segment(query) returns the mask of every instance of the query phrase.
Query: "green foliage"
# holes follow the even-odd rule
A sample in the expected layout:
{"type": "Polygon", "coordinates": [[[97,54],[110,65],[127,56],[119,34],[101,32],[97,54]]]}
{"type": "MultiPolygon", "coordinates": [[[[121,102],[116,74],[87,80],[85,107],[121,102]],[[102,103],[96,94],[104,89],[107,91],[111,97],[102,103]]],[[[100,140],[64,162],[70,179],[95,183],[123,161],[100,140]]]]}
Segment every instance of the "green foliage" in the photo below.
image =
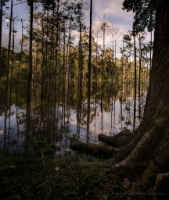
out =
{"type": "Polygon", "coordinates": [[[127,10],[128,11],[132,11],[135,13],[133,25],[133,31],[138,33],[144,31],[146,27],[149,30],[147,31],[152,31],[155,27],[156,9],[157,0],[124,0],[123,4],[123,8],[127,10]]]}
{"type": "Polygon", "coordinates": [[[0,78],[4,76],[6,74],[7,66],[7,48],[2,47],[2,54],[0,62],[0,78]]]}
{"type": "MultiPolygon", "coordinates": [[[[1,178],[0,185],[1,188],[0,193],[0,199],[23,199],[27,200],[34,199],[47,199],[51,200],[64,199],[112,199],[122,199],[117,193],[124,193],[125,189],[121,186],[121,182],[120,178],[113,174],[112,166],[106,163],[101,160],[96,160],[88,159],[81,161],[75,161],[59,159],[52,159],[45,156],[32,157],[32,156],[21,154],[11,154],[7,152],[1,152],[0,155],[1,162],[0,163],[0,174],[1,178]]],[[[128,199],[124,197],[123,199],[128,199]]]]}
{"type": "Polygon", "coordinates": [[[70,142],[77,141],[78,141],[78,135],[76,134],[74,134],[68,137],[70,141],[70,142]]]}

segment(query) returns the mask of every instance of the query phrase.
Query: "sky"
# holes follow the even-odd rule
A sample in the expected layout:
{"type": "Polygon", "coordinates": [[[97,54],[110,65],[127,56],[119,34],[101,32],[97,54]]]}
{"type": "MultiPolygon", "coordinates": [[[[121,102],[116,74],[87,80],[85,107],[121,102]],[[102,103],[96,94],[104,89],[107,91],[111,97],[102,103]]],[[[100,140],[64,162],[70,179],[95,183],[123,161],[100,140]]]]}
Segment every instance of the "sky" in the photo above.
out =
{"type": "Polygon", "coordinates": [[[93,6],[94,16],[93,14],[94,28],[96,25],[100,25],[100,24],[103,20],[103,13],[105,13],[108,18],[108,23],[112,24],[116,27],[119,27],[122,32],[126,32],[130,29],[132,28],[133,16],[133,14],[131,13],[125,12],[127,11],[122,10],[122,6],[123,0],[94,0],[93,2],[93,6]]]}
{"type": "MultiPolygon", "coordinates": [[[[119,28],[119,33],[125,34],[130,30],[132,29],[133,15],[133,13],[122,10],[122,6],[123,0],[93,0],[93,28],[94,30],[98,28],[100,26],[104,19],[103,20],[103,15],[105,15],[105,19],[109,25],[114,27],[119,28]]],[[[19,41],[21,37],[21,23],[20,19],[24,19],[24,24],[25,26],[28,22],[29,13],[28,10],[29,10],[27,5],[25,4],[27,3],[20,4],[16,4],[19,3],[15,0],[14,1],[14,17],[18,16],[17,17],[16,24],[17,33],[15,37],[15,43],[16,47],[15,50],[19,50],[19,41]]],[[[9,30],[8,26],[9,22],[6,22],[5,17],[4,15],[3,27],[2,36],[2,43],[3,45],[7,45],[8,41],[8,34],[9,30]]],[[[110,46],[112,36],[111,35],[107,33],[106,36],[107,34],[106,46],[110,46]]],[[[87,27],[89,23],[89,11],[87,11],[85,16],[85,20],[87,27]]],[[[5,6],[9,7],[9,9],[5,10],[6,15],[10,16],[10,2],[5,6]]],[[[100,44],[102,44],[102,37],[100,32],[99,43],[100,44]]],[[[90,0],[84,0],[89,4],[90,0]]],[[[74,32],[75,36],[78,33],[74,32]]]]}

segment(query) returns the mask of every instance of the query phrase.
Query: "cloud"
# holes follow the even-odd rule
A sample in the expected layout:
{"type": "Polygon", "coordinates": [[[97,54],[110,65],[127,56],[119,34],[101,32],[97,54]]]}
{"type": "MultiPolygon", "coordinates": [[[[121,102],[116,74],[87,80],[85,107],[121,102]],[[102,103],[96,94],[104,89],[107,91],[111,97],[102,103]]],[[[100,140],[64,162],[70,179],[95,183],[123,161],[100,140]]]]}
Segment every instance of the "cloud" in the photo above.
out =
{"type": "MultiPolygon", "coordinates": [[[[15,47],[15,51],[20,51],[20,44],[21,34],[20,33],[16,33],[14,40],[15,47]]],[[[8,47],[9,36],[8,33],[7,33],[4,31],[2,31],[2,46],[8,47]]],[[[12,43],[12,40],[11,41],[12,43]]],[[[11,45],[12,47],[12,44],[11,45]]]]}
{"type": "MultiPolygon", "coordinates": [[[[122,6],[123,0],[93,0],[93,29],[99,28],[101,24],[103,21],[103,13],[106,13],[105,14],[109,24],[119,28],[120,32],[123,32],[123,34],[127,33],[128,30],[131,30],[132,26],[133,18],[133,13],[129,13],[123,10],[122,11],[122,6]]],[[[29,11],[28,7],[26,3],[22,4],[19,4],[15,6],[14,7],[14,16],[17,16],[18,20],[16,23],[16,27],[18,32],[16,35],[15,39],[16,49],[20,49],[19,45],[19,41],[21,37],[21,24],[20,19],[27,20],[25,21],[24,22],[24,26],[29,23],[29,11]]],[[[8,29],[7,29],[3,31],[3,44],[6,45],[8,44],[8,29]]],[[[87,26],[89,27],[89,8],[87,12],[86,10],[85,20],[84,20],[87,26]]],[[[100,32],[99,39],[99,44],[102,44],[102,36],[100,32]]],[[[108,37],[107,35],[107,42],[106,40],[107,45],[111,41],[111,37],[110,36],[108,37]]],[[[77,30],[72,32],[75,34],[76,40],[78,40],[77,30]]],[[[90,0],[83,0],[86,1],[89,6],[90,0]]],[[[15,0],[14,0],[14,4],[15,4],[19,3],[15,0]]],[[[8,4],[9,8],[10,6],[10,2],[8,4]]],[[[8,12],[10,12],[10,9],[8,9],[8,12]]]]}
{"type": "Polygon", "coordinates": [[[2,32],[2,46],[6,46],[7,48],[8,42],[8,34],[3,31],[2,32]]]}
{"type": "MultiPolygon", "coordinates": [[[[111,27],[118,28],[119,30],[119,35],[122,35],[118,39],[119,40],[117,46],[121,45],[122,36],[124,34],[125,34],[130,30],[132,29],[133,19],[134,14],[130,12],[128,12],[122,9],[123,0],[93,0],[93,29],[96,30],[100,27],[102,22],[105,20],[111,27]],[[102,16],[105,15],[105,18],[102,16]]],[[[112,47],[113,44],[112,39],[112,35],[106,31],[106,46],[108,47],[112,47]]],[[[98,42],[101,46],[103,43],[103,35],[102,31],[100,31],[99,36],[98,42]]],[[[86,19],[85,21],[88,26],[89,26],[89,15],[90,17],[89,10],[88,10],[85,15],[86,19]]],[[[87,0],[88,3],[90,3],[90,0],[87,0]]]]}
{"type": "Polygon", "coordinates": [[[93,22],[94,27],[97,26],[98,26],[99,22],[103,22],[103,14],[104,12],[107,18],[108,18],[108,22],[119,28],[122,32],[126,32],[130,29],[132,28],[133,17],[133,13],[129,13],[123,10],[122,11],[122,6],[123,0],[98,0],[94,0],[93,5],[93,18],[94,24],[93,22]]]}

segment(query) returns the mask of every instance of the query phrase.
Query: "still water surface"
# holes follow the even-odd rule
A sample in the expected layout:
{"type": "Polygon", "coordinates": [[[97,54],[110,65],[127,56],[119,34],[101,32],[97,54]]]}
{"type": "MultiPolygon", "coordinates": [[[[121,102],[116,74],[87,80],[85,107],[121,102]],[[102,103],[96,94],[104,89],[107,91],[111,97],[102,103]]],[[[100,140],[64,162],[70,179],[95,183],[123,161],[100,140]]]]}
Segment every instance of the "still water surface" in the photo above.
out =
{"type": "MultiPolygon", "coordinates": [[[[1,148],[18,149],[22,149],[24,144],[29,144],[36,141],[45,141],[45,145],[48,146],[52,145],[56,146],[58,151],[54,152],[57,154],[63,153],[69,149],[70,141],[71,138],[76,138],[83,142],[98,143],[98,134],[102,133],[108,135],[115,135],[121,130],[127,128],[131,130],[133,129],[133,118],[134,114],[133,107],[134,103],[133,96],[133,89],[127,94],[126,90],[114,92],[114,89],[104,90],[104,96],[102,96],[99,87],[96,92],[93,88],[91,97],[89,134],[87,134],[87,96],[82,93],[82,98],[78,102],[76,92],[74,92],[74,88],[70,89],[69,98],[68,97],[68,90],[65,95],[59,92],[56,94],[60,97],[54,101],[50,94],[42,100],[38,95],[38,86],[34,94],[31,104],[28,106],[25,98],[26,94],[24,90],[24,86],[20,86],[20,90],[18,87],[10,88],[10,94],[6,103],[6,100],[0,102],[0,144],[1,148]]],[[[140,99],[137,98],[136,105],[136,128],[139,124],[143,113],[146,93],[144,90],[140,99]]]]}

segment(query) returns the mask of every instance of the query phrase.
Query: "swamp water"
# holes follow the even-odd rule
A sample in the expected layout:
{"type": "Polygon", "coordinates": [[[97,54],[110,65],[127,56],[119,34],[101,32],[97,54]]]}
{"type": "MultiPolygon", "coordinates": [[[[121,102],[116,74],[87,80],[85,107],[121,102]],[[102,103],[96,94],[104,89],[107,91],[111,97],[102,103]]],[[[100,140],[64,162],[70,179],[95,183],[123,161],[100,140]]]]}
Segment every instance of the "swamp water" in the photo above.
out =
{"type": "MultiPolygon", "coordinates": [[[[112,136],[124,129],[128,129],[133,130],[134,102],[133,98],[134,94],[134,89],[129,87],[121,89],[117,87],[113,88],[112,84],[108,82],[102,87],[97,86],[94,84],[92,88],[90,103],[90,116],[89,131],[87,134],[87,89],[84,85],[80,92],[77,91],[76,85],[72,85],[63,92],[62,88],[57,88],[56,94],[52,91],[44,89],[44,95],[42,99],[40,94],[41,90],[40,86],[37,83],[32,91],[32,99],[29,104],[26,100],[26,84],[21,84],[10,86],[7,101],[5,98],[5,90],[2,88],[0,92],[1,96],[0,105],[0,147],[4,149],[17,150],[29,149],[29,150],[41,148],[46,148],[46,151],[55,155],[64,155],[65,153],[70,151],[69,146],[71,140],[75,139],[84,142],[99,143],[97,135],[101,133],[112,136]],[[79,93],[82,95],[79,97],[79,93]]],[[[136,129],[139,124],[143,114],[146,95],[146,89],[142,88],[141,97],[136,100],[136,129]]]]}

